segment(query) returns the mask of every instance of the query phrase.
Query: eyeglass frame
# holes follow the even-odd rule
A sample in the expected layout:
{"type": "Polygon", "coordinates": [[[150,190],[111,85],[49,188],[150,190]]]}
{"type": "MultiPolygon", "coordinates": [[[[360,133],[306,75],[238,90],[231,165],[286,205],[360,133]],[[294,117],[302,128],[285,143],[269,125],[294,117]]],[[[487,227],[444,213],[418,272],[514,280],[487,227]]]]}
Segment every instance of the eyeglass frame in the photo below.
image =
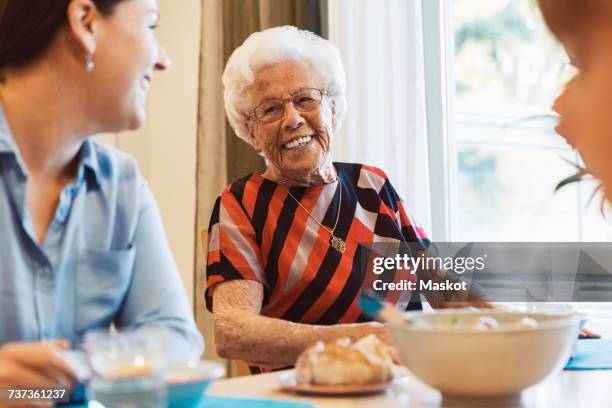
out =
{"type": "Polygon", "coordinates": [[[279,98],[272,98],[261,102],[248,114],[247,118],[249,119],[255,118],[258,123],[263,124],[268,124],[276,122],[285,118],[286,116],[286,111],[285,106],[288,101],[293,105],[295,109],[302,113],[305,112],[310,112],[313,110],[307,111],[301,111],[295,107],[293,100],[297,95],[299,93],[306,90],[316,90],[321,94],[321,98],[316,102],[320,106],[322,103],[324,97],[328,96],[328,91],[315,88],[311,88],[307,87],[305,88],[301,88],[293,92],[292,97],[283,99],[279,98]],[[257,108],[263,104],[271,102],[272,101],[278,101],[282,102],[283,110],[283,115],[278,119],[269,122],[265,122],[261,120],[257,117],[256,112],[257,108]]]}

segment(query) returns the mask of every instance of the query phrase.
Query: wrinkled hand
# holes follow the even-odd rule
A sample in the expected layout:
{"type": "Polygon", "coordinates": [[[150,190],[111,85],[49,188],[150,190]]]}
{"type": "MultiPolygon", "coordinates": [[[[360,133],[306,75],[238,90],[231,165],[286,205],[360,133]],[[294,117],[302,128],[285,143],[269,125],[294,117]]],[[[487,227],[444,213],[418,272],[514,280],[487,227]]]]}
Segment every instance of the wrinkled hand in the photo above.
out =
{"type": "MultiPolygon", "coordinates": [[[[65,388],[70,389],[76,380],[76,375],[58,353],[69,348],[69,342],[62,340],[55,341],[27,342],[20,342],[6,343],[0,347],[0,387],[41,388],[65,388]]],[[[32,403],[28,405],[21,402],[13,404],[0,402],[0,408],[33,406],[37,407],[44,406],[52,406],[52,404],[44,403],[32,403]]]]}
{"type": "Polygon", "coordinates": [[[602,337],[601,334],[596,333],[587,328],[583,328],[579,334],[579,338],[582,339],[598,339],[602,337]]]}

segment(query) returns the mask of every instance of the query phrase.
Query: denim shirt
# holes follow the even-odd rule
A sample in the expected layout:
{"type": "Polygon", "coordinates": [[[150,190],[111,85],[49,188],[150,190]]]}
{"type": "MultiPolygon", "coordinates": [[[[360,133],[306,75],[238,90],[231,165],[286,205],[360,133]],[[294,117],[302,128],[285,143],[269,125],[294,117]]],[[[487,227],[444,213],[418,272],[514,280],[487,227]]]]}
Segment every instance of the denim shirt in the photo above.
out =
{"type": "Polygon", "coordinates": [[[70,340],[75,348],[81,342],[85,333],[91,330],[108,328],[113,324],[119,329],[133,329],[148,333],[152,331],[165,342],[170,358],[189,359],[199,358],[203,349],[203,340],[194,322],[184,289],[166,239],[160,215],[151,191],[141,175],[133,158],[109,146],[87,139],[80,148],[77,177],[61,192],[57,209],[41,245],[37,242],[26,203],[28,175],[0,103],[0,344],[11,341],[30,341],[61,338],[70,340]]]}

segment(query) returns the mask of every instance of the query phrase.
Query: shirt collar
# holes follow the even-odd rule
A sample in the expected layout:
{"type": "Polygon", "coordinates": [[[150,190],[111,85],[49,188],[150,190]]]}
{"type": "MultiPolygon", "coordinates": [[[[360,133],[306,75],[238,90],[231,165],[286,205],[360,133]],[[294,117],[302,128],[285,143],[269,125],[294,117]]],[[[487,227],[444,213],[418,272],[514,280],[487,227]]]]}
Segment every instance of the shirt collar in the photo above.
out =
{"type": "MultiPolygon", "coordinates": [[[[79,160],[77,176],[78,181],[85,176],[88,183],[94,186],[99,186],[99,178],[100,172],[97,154],[93,141],[88,137],[83,143],[79,151],[79,160]]],[[[26,175],[25,166],[22,160],[17,146],[12,135],[1,100],[0,101],[0,154],[6,153],[14,155],[22,173],[26,175]]]]}
{"type": "Polygon", "coordinates": [[[79,155],[79,179],[81,176],[81,172],[86,170],[88,178],[88,182],[97,187],[99,186],[100,180],[100,172],[99,163],[94,141],[88,138],[82,144],[79,155]]]}

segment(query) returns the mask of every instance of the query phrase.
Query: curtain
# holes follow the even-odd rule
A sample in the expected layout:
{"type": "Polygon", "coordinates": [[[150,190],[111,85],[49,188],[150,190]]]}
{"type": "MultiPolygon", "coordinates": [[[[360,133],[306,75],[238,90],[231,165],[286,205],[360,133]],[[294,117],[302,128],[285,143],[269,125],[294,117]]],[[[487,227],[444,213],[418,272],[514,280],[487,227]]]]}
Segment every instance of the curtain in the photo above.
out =
{"type": "Polygon", "coordinates": [[[251,33],[275,26],[284,25],[294,25],[321,34],[322,30],[321,25],[321,0],[202,0],[202,44],[200,68],[198,135],[196,240],[195,291],[196,304],[195,309],[196,321],[205,338],[206,346],[205,359],[219,359],[215,352],[211,313],[206,311],[204,301],[204,292],[206,284],[205,267],[206,258],[200,237],[200,231],[207,229],[214,203],[218,195],[229,182],[253,172],[263,171],[264,167],[263,159],[247,144],[235,136],[224,114],[221,76],[226,62],[231,54],[251,33]]]}
{"type": "Polygon", "coordinates": [[[329,39],[339,48],[347,74],[348,112],[335,142],[335,160],[366,163],[382,168],[423,227],[429,232],[431,227],[426,112],[421,0],[333,0],[328,2],[329,20],[329,39]]]}
{"type": "Polygon", "coordinates": [[[205,359],[219,359],[214,352],[214,340],[211,328],[213,318],[205,309],[204,295],[205,281],[204,268],[206,261],[200,231],[207,229],[215,199],[227,184],[226,135],[226,121],[223,105],[221,76],[224,65],[223,35],[223,10],[221,1],[205,0],[202,3],[202,26],[200,64],[198,130],[197,172],[196,187],[197,191],[195,245],[196,257],[194,287],[195,307],[194,312],[197,324],[204,337],[206,345],[205,359]]]}

